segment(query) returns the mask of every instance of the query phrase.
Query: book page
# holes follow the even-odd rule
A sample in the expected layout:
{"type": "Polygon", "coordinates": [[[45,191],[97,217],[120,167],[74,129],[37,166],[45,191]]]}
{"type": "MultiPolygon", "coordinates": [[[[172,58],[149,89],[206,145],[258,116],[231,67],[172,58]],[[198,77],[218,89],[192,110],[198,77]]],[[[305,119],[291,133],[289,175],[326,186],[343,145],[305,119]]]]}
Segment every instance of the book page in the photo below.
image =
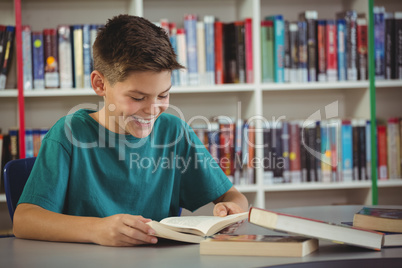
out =
{"type": "Polygon", "coordinates": [[[216,229],[218,231],[231,224],[241,220],[247,218],[249,212],[243,212],[245,213],[233,214],[225,217],[213,216],[193,216],[173,217],[167,218],[160,221],[167,227],[177,231],[184,232],[192,233],[204,236],[207,236],[216,229]]]}

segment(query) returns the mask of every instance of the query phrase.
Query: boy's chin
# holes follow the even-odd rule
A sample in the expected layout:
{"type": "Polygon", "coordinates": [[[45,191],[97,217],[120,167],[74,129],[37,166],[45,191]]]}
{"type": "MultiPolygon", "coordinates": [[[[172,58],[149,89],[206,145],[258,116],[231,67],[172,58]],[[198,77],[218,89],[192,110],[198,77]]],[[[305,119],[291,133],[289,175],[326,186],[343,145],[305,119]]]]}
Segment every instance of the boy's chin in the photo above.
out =
{"type": "Polygon", "coordinates": [[[152,132],[152,128],[148,128],[150,129],[142,130],[135,130],[127,131],[128,133],[137,138],[144,138],[148,137],[151,133],[152,132]]]}

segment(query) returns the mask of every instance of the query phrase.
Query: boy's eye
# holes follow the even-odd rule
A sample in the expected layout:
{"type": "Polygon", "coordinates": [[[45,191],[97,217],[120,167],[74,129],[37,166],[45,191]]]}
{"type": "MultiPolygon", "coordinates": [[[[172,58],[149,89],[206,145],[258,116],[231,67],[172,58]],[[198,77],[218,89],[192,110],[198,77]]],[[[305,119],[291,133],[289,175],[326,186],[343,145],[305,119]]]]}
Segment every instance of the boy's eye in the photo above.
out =
{"type": "Polygon", "coordinates": [[[159,96],[160,99],[164,99],[168,97],[169,95],[170,94],[165,94],[167,95],[159,96]]]}
{"type": "Polygon", "coordinates": [[[144,97],[140,98],[136,98],[132,97],[133,100],[137,101],[141,101],[145,99],[144,97]]]}

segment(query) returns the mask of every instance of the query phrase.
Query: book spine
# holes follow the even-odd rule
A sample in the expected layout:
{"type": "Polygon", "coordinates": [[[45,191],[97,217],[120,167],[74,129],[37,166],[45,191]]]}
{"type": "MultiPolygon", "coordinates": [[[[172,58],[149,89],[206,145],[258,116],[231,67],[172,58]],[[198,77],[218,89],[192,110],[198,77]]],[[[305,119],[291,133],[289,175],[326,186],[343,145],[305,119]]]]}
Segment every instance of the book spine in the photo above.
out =
{"type": "Polygon", "coordinates": [[[220,124],[220,135],[221,157],[221,162],[220,160],[221,167],[223,171],[233,184],[234,166],[234,133],[235,127],[233,123],[228,123],[230,124],[220,124]]]}
{"type": "Polygon", "coordinates": [[[367,80],[368,78],[368,45],[367,41],[368,35],[367,26],[367,22],[365,18],[361,18],[357,19],[357,39],[358,61],[358,76],[359,80],[367,80]]]}
{"type": "Polygon", "coordinates": [[[58,59],[57,36],[57,29],[46,29],[43,31],[44,39],[44,45],[45,67],[45,75],[44,73],[45,81],[45,88],[59,88],[59,64],[58,59]]]}
{"type": "Polygon", "coordinates": [[[186,37],[187,59],[188,77],[189,85],[199,85],[198,76],[198,70],[197,47],[197,16],[193,14],[189,14],[185,16],[184,21],[185,35],[186,37]]]}
{"type": "MultiPolygon", "coordinates": [[[[316,135],[315,146],[315,150],[316,152],[321,152],[321,121],[316,121],[315,131],[316,135]]],[[[316,161],[316,181],[318,182],[322,182],[322,173],[321,166],[322,158],[322,154],[320,153],[319,156],[317,156],[315,157],[316,161]]]]}
{"type": "Polygon", "coordinates": [[[385,34],[384,53],[385,53],[384,57],[385,79],[394,79],[396,78],[395,67],[395,22],[394,18],[393,13],[386,12],[384,16],[385,24],[385,31],[384,36],[385,34]]]}
{"type": "Polygon", "coordinates": [[[212,16],[206,16],[204,17],[205,29],[205,38],[206,60],[206,84],[211,85],[215,84],[215,39],[214,26],[215,18],[212,16]]]}
{"type": "Polygon", "coordinates": [[[11,129],[9,130],[10,140],[10,160],[15,160],[19,158],[19,140],[18,133],[19,131],[15,129],[11,129]]]}
{"type": "Polygon", "coordinates": [[[377,127],[377,137],[378,141],[377,145],[378,155],[378,179],[381,180],[387,180],[388,178],[387,157],[387,130],[385,125],[380,125],[378,126],[377,127]]]}
{"type": "Polygon", "coordinates": [[[268,126],[267,126],[263,128],[263,133],[264,153],[263,163],[264,171],[263,180],[265,185],[269,185],[274,183],[274,181],[273,177],[274,177],[272,165],[272,151],[271,149],[273,145],[272,140],[272,132],[273,130],[268,126]]]}
{"type": "Polygon", "coordinates": [[[252,18],[246,18],[245,21],[245,53],[246,73],[246,83],[254,83],[254,77],[253,56],[253,41],[252,22],[252,18]]]}
{"type": "Polygon", "coordinates": [[[60,25],[62,26],[58,26],[58,40],[59,58],[60,80],[60,88],[73,88],[72,70],[73,66],[72,65],[72,58],[71,37],[70,26],[60,25]]]}
{"type": "Polygon", "coordinates": [[[253,124],[249,124],[247,130],[247,135],[249,144],[248,145],[248,156],[249,156],[247,160],[247,172],[246,176],[248,181],[247,180],[247,184],[255,184],[255,173],[254,164],[253,164],[255,160],[255,127],[253,124]]]}
{"type": "Polygon", "coordinates": [[[239,80],[237,71],[238,67],[237,66],[238,64],[236,60],[236,48],[235,31],[235,27],[234,23],[226,23],[223,28],[224,43],[223,47],[225,52],[224,55],[224,66],[225,72],[224,79],[225,77],[224,83],[234,83],[239,80]]]}
{"type": "Polygon", "coordinates": [[[307,151],[305,145],[303,144],[303,140],[304,138],[305,140],[307,128],[303,128],[303,122],[299,123],[300,137],[300,158],[301,178],[301,182],[307,182],[308,180],[308,166],[307,151]]]}
{"type": "MultiPolygon", "coordinates": [[[[317,181],[316,172],[316,162],[315,155],[311,154],[312,153],[307,153],[308,167],[309,165],[308,181],[311,182],[315,182],[317,181]]],[[[311,124],[307,127],[307,133],[308,147],[312,149],[315,153],[316,132],[315,131],[315,123],[311,124]]]]}
{"type": "Polygon", "coordinates": [[[75,88],[83,89],[84,85],[84,75],[83,48],[83,29],[82,25],[74,25],[73,28],[73,33],[74,37],[73,39],[74,61],[74,74],[75,88]]]}
{"type": "Polygon", "coordinates": [[[286,82],[286,83],[290,82],[290,72],[291,64],[290,66],[291,58],[290,42],[289,35],[289,21],[284,21],[284,82],[286,82]]]}
{"type": "Polygon", "coordinates": [[[326,67],[327,81],[331,82],[336,81],[338,80],[337,67],[337,33],[336,24],[335,20],[328,20],[326,26],[326,67]]]}
{"type": "MultiPolygon", "coordinates": [[[[183,28],[179,28],[178,30],[177,28],[177,48],[178,54],[177,52],[177,57],[180,64],[186,67],[187,66],[186,39],[185,35],[185,31],[183,28]]],[[[188,73],[187,68],[185,68],[179,70],[180,82],[180,86],[184,86],[188,85],[188,73]]]]}
{"type": "Polygon", "coordinates": [[[32,35],[32,50],[33,72],[33,86],[35,90],[42,89],[44,89],[44,43],[43,34],[40,32],[33,32],[32,35]]]}
{"type": "Polygon", "coordinates": [[[366,172],[367,178],[370,182],[372,178],[371,173],[371,124],[370,120],[367,120],[365,130],[366,128],[366,172]]]}
{"type": "Polygon", "coordinates": [[[339,136],[338,138],[339,133],[338,130],[340,126],[338,120],[335,120],[335,119],[330,121],[330,126],[328,130],[329,132],[329,139],[331,154],[331,182],[336,182],[340,181],[338,174],[338,155],[339,151],[338,144],[339,136]]]}
{"type": "Polygon", "coordinates": [[[282,147],[283,167],[283,182],[285,183],[289,183],[291,182],[290,173],[290,165],[289,152],[290,154],[289,141],[290,137],[289,132],[289,123],[287,122],[283,122],[282,127],[282,137],[281,135],[282,141],[282,147]]]}
{"type": "Polygon", "coordinates": [[[237,185],[241,184],[242,161],[241,156],[242,158],[242,143],[243,143],[242,139],[243,135],[242,136],[243,128],[243,121],[239,118],[238,117],[235,127],[235,131],[234,140],[235,138],[234,145],[234,181],[237,185]]]}
{"type": "Polygon", "coordinates": [[[342,180],[345,182],[349,182],[353,181],[353,135],[351,122],[347,120],[346,120],[342,122],[341,130],[342,142],[342,180]]]}
{"type": "Polygon", "coordinates": [[[219,148],[220,141],[219,138],[219,124],[215,122],[211,122],[211,126],[208,132],[208,149],[213,159],[215,159],[216,162],[219,162],[220,157],[219,148]]]}
{"type": "Polygon", "coordinates": [[[6,87],[7,74],[8,74],[11,62],[13,51],[14,44],[15,28],[14,26],[6,26],[5,34],[4,51],[4,56],[1,70],[0,75],[0,90],[4,90],[6,87]]]}
{"type": "Polygon", "coordinates": [[[91,44],[90,29],[90,25],[88,24],[84,24],[82,30],[83,50],[83,87],[86,88],[91,88],[91,71],[92,73],[91,66],[91,53],[90,48],[91,44]]]}
{"type": "Polygon", "coordinates": [[[33,130],[31,129],[26,129],[25,132],[25,152],[26,158],[34,157],[34,151],[33,134],[33,130]]]}
{"type": "Polygon", "coordinates": [[[299,39],[298,27],[297,23],[290,23],[289,26],[289,35],[290,55],[290,63],[289,78],[289,82],[294,83],[298,82],[299,81],[298,76],[299,61],[298,44],[298,37],[299,39]]]}
{"type": "Polygon", "coordinates": [[[23,57],[23,86],[24,90],[32,90],[33,88],[32,67],[32,48],[31,31],[31,27],[26,25],[27,26],[22,26],[22,35],[23,57]]]}
{"type": "Polygon", "coordinates": [[[359,180],[367,180],[366,163],[366,134],[366,120],[360,120],[359,123],[359,170],[360,168],[359,176],[360,174],[359,180]]]}
{"type": "MultiPolygon", "coordinates": [[[[298,61],[298,81],[301,82],[308,82],[309,80],[308,56],[307,30],[307,25],[305,21],[301,21],[299,22],[298,23],[298,56],[299,54],[298,61]]],[[[314,72],[314,77],[316,76],[315,74],[315,70],[311,69],[311,73],[313,74],[314,72]]]]}
{"type": "Polygon", "coordinates": [[[327,81],[326,68],[327,68],[326,63],[326,30],[326,21],[324,20],[317,20],[317,53],[316,57],[317,61],[317,81],[322,82],[323,82],[327,81]]]}
{"type": "Polygon", "coordinates": [[[197,66],[198,72],[199,84],[201,85],[205,85],[206,83],[206,63],[205,42],[205,25],[203,21],[198,21],[197,24],[197,56],[198,68],[197,66]]]}
{"type": "MultiPolygon", "coordinates": [[[[178,56],[177,37],[177,29],[175,24],[174,23],[170,23],[172,24],[169,24],[170,32],[169,38],[173,49],[175,53],[176,57],[177,61],[178,60],[178,56]]],[[[179,70],[173,70],[172,72],[172,76],[171,78],[173,87],[174,86],[180,86],[180,77],[179,70]]]]}
{"type": "Polygon", "coordinates": [[[350,81],[355,81],[358,79],[357,60],[357,24],[356,26],[357,15],[356,11],[352,10],[346,12],[347,34],[347,54],[346,52],[347,60],[347,79],[350,81]]]}
{"type": "Polygon", "coordinates": [[[395,75],[397,79],[402,79],[402,12],[395,12],[395,60],[396,58],[395,67],[395,75]]]}
{"type": "Polygon", "coordinates": [[[3,63],[5,49],[5,45],[6,31],[6,26],[4,25],[0,25],[0,74],[2,69],[3,63]]]}
{"type": "Polygon", "coordinates": [[[93,54],[93,46],[97,36],[98,30],[100,27],[100,26],[95,24],[91,24],[90,27],[90,47],[91,65],[91,71],[95,70],[94,69],[93,54]]]}
{"type": "Polygon", "coordinates": [[[285,51],[284,46],[285,48],[285,29],[284,20],[282,15],[276,15],[274,19],[274,74],[274,81],[277,83],[283,83],[284,81],[284,67],[285,51]]]}
{"type": "Polygon", "coordinates": [[[321,121],[321,158],[322,156],[321,162],[322,182],[326,183],[331,182],[331,171],[332,173],[331,164],[331,156],[330,135],[329,131],[328,122],[325,121],[321,121]]]}
{"type": "Polygon", "coordinates": [[[235,83],[245,83],[246,81],[246,69],[245,60],[246,62],[245,55],[245,28],[244,21],[238,21],[234,23],[235,29],[235,34],[236,54],[237,70],[236,70],[238,79],[235,80],[235,83]]]}
{"type": "Polygon", "coordinates": [[[307,56],[308,68],[308,81],[311,82],[313,81],[317,81],[317,60],[316,56],[317,50],[317,31],[316,33],[317,27],[316,29],[317,12],[312,10],[311,11],[307,11],[304,13],[304,17],[307,23],[307,40],[308,52],[307,56]]]}
{"type": "Polygon", "coordinates": [[[360,156],[359,151],[360,144],[359,139],[359,125],[358,121],[354,119],[353,121],[352,119],[352,134],[353,154],[353,180],[355,181],[359,180],[360,176],[360,167],[359,160],[360,156]]]}
{"type": "Polygon", "coordinates": [[[389,118],[387,125],[387,135],[388,155],[387,153],[388,159],[388,166],[389,178],[392,179],[397,178],[401,178],[400,151],[399,153],[400,145],[399,118],[389,118]]]}
{"type": "Polygon", "coordinates": [[[338,79],[339,81],[343,81],[347,80],[347,74],[346,55],[346,44],[347,40],[346,35],[347,34],[346,29],[346,21],[343,19],[338,19],[337,22],[337,49],[338,71],[338,79]]]}
{"type": "Polygon", "coordinates": [[[384,56],[385,50],[385,38],[384,34],[385,32],[384,7],[380,7],[376,6],[373,11],[374,13],[374,47],[375,69],[375,73],[376,79],[380,80],[385,78],[385,60],[384,56]]]}
{"type": "Polygon", "coordinates": [[[269,20],[261,22],[261,41],[262,71],[262,82],[267,83],[274,82],[274,57],[273,40],[274,36],[273,29],[273,22],[269,20]]]}
{"type": "Polygon", "coordinates": [[[33,145],[34,155],[32,156],[37,157],[38,155],[41,144],[40,134],[40,130],[38,129],[33,129],[33,145]]]}
{"type": "Polygon", "coordinates": [[[301,168],[300,147],[300,129],[298,123],[292,121],[289,125],[289,136],[290,134],[289,143],[289,150],[290,148],[289,154],[290,168],[291,182],[294,183],[300,183],[301,181],[301,168]]]}
{"type": "Polygon", "coordinates": [[[225,60],[224,41],[224,36],[223,31],[224,25],[221,21],[216,21],[214,25],[215,35],[215,84],[223,84],[225,81],[225,60]]]}
{"type": "Polygon", "coordinates": [[[275,132],[273,137],[274,151],[275,156],[273,165],[274,169],[274,176],[275,180],[282,180],[283,174],[283,165],[284,161],[282,154],[283,154],[282,149],[282,123],[280,122],[275,122],[273,126],[275,132]]]}

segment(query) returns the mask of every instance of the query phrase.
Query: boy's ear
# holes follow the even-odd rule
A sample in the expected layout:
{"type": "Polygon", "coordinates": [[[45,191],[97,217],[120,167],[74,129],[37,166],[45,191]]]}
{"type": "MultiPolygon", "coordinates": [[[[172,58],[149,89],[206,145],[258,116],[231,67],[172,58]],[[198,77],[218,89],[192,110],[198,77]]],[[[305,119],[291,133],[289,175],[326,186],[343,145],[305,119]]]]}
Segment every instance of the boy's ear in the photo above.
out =
{"type": "Polygon", "coordinates": [[[103,97],[104,95],[105,97],[105,81],[106,83],[104,76],[99,71],[95,70],[91,73],[91,79],[92,87],[96,94],[103,97]]]}

